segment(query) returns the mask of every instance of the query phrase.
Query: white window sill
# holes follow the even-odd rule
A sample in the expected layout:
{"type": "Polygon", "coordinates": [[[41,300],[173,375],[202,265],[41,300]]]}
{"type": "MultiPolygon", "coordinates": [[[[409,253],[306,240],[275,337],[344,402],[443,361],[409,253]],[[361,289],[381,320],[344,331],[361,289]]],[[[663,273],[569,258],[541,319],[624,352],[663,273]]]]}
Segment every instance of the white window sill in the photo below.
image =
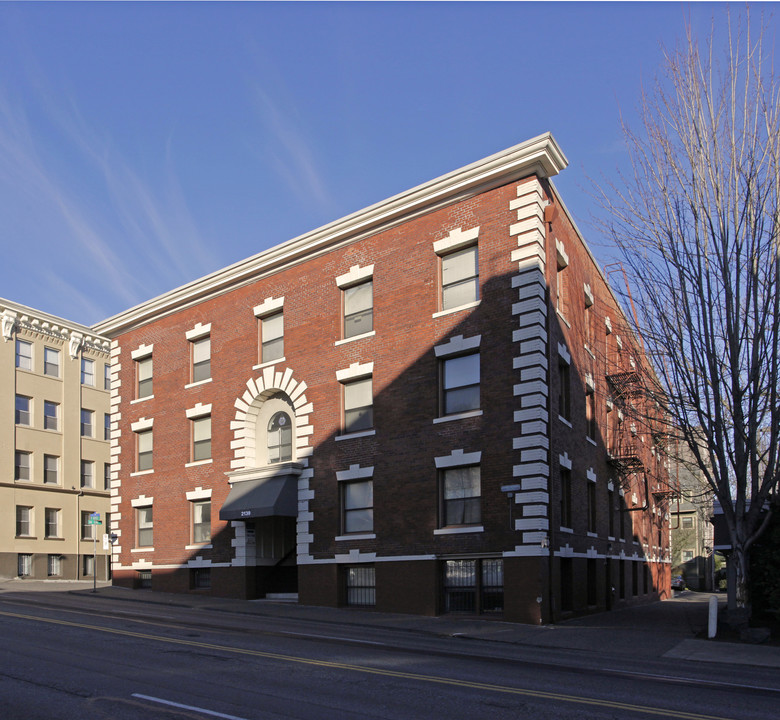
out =
{"type": "Polygon", "coordinates": [[[370,430],[368,431],[357,432],[340,435],[335,436],[335,441],[339,441],[364,437],[368,437],[376,435],[376,430],[370,430]]]}
{"type": "Polygon", "coordinates": [[[556,313],[557,315],[566,326],[567,326],[570,330],[571,326],[569,322],[565,317],[560,310],[556,308],[556,313]]]}
{"type": "Polygon", "coordinates": [[[440,311],[433,314],[431,318],[436,318],[444,316],[465,310],[475,308],[479,306],[482,300],[477,300],[470,303],[440,311]]]}
{"type": "Polygon", "coordinates": [[[590,348],[588,344],[584,344],[584,348],[586,351],[591,357],[591,358],[595,360],[595,354],[590,348]]]}
{"type": "Polygon", "coordinates": [[[283,356],[283,357],[276,359],[264,362],[254,365],[252,369],[256,370],[275,365],[275,364],[285,362],[287,357],[283,356]]]}
{"type": "Polygon", "coordinates": [[[615,537],[610,535],[607,539],[610,541],[615,541],[615,537]]]}
{"type": "Polygon", "coordinates": [[[213,458],[209,458],[203,460],[190,462],[185,464],[185,468],[187,468],[205,465],[213,463],[213,458]]]}
{"type": "Polygon", "coordinates": [[[587,532],[587,537],[596,538],[598,537],[598,534],[593,532],[587,532]]]}
{"type": "Polygon", "coordinates": [[[344,535],[335,537],[335,541],[363,540],[371,540],[376,539],[376,535],[373,533],[368,534],[364,534],[344,535]]]}
{"type": "Polygon", "coordinates": [[[150,469],[150,470],[139,471],[131,473],[129,477],[134,477],[152,474],[154,473],[154,469],[150,469]]]}
{"type": "Polygon", "coordinates": [[[212,549],[213,546],[210,541],[209,543],[193,544],[185,546],[185,550],[197,550],[212,549]]]}
{"type": "Polygon", "coordinates": [[[200,381],[190,383],[185,385],[185,389],[196,387],[212,382],[212,378],[211,377],[200,381]]]}
{"type": "Polygon", "coordinates": [[[455,534],[478,533],[484,532],[484,527],[480,525],[478,526],[448,527],[438,529],[434,530],[434,535],[451,535],[455,534]]]}
{"type": "Polygon", "coordinates": [[[596,446],[598,445],[597,441],[593,439],[590,437],[586,437],[586,439],[591,445],[596,446]]]}
{"type": "Polygon", "coordinates": [[[563,416],[558,415],[558,420],[572,430],[572,426],[571,422],[562,417],[563,416]]]}
{"type": "Polygon", "coordinates": [[[143,553],[154,552],[154,547],[145,547],[141,548],[131,548],[131,553],[143,553]]]}
{"type": "Polygon", "coordinates": [[[434,419],[433,422],[435,424],[446,422],[459,420],[468,418],[482,416],[484,412],[480,410],[471,411],[457,414],[450,415],[434,419]]]}
{"type": "Polygon", "coordinates": [[[620,537],[619,542],[624,543],[627,541],[623,538],[621,538],[620,537]]]}
{"type": "Polygon", "coordinates": [[[560,532],[564,533],[573,534],[573,529],[561,526],[559,529],[560,532]]]}
{"type": "Polygon", "coordinates": [[[377,331],[372,330],[372,331],[336,341],[333,346],[338,346],[359,340],[375,336],[377,331]]]}
{"type": "Polygon", "coordinates": [[[154,399],[154,395],[152,394],[153,395],[146,396],[142,398],[138,398],[130,401],[130,405],[135,404],[143,402],[149,400],[154,399]]]}

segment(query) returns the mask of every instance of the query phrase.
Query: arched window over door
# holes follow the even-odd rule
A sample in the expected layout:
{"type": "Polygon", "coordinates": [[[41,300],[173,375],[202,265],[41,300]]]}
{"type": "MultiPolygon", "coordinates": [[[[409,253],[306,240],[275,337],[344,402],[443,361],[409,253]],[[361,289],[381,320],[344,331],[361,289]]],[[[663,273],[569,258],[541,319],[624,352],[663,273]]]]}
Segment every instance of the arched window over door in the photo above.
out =
{"type": "Polygon", "coordinates": [[[267,430],[267,446],[269,463],[274,463],[287,462],[292,460],[292,427],[289,415],[284,412],[277,412],[270,419],[267,430]]]}

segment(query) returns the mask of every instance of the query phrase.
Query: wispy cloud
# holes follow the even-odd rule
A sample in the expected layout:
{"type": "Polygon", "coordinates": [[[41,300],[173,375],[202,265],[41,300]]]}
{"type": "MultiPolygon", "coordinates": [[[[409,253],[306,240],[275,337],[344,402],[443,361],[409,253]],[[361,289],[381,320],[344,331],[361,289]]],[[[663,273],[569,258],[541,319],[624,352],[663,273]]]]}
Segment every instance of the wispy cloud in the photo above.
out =
{"type": "Polygon", "coordinates": [[[268,135],[266,150],[274,159],[277,172],[282,176],[293,191],[309,201],[313,199],[322,206],[328,205],[329,199],[324,183],[318,172],[311,148],[303,134],[295,125],[295,113],[283,111],[282,106],[273,100],[269,94],[259,85],[255,85],[252,90],[259,118],[268,135]]]}
{"type": "MultiPolygon", "coordinates": [[[[160,146],[158,169],[150,180],[144,179],[131,162],[104,133],[99,132],[80,112],[74,95],[47,87],[45,78],[38,76],[29,84],[38,91],[23,102],[0,86],[0,186],[6,203],[15,202],[24,205],[27,212],[20,215],[7,207],[7,224],[15,222],[21,236],[38,250],[27,274],[41,273],[40,286],[48,293],[62,295],[64,309],[49,308],[52,312],[67,314],[67,301],[87,310],[95,321],[107,314],[139,302],[209,272],[221,264],[202,237],[191,212],[176,171],[172,138],[160,146]],[[88,282],[106,301],[89,303],[83,290],[88,282]]],[[[31,262],[30,247],[17,246],[13,251],[15,267],[31,262]]]]}

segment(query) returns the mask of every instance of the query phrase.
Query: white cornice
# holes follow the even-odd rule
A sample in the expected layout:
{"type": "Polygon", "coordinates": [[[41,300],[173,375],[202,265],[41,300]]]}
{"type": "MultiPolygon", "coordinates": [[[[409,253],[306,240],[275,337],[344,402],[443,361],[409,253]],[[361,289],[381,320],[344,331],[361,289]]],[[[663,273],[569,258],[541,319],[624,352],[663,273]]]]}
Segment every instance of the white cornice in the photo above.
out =
{"type": "Polygon", "coordinates": [[[533,174],[543,177],[552,177],[565,168],[568,162],[551,134],[546,133],[397,195],[173,290],[96,324],[93,331],[112,337],[138,326],[272,273],[348,242],[354,241],[427,211],[533,174]]]}

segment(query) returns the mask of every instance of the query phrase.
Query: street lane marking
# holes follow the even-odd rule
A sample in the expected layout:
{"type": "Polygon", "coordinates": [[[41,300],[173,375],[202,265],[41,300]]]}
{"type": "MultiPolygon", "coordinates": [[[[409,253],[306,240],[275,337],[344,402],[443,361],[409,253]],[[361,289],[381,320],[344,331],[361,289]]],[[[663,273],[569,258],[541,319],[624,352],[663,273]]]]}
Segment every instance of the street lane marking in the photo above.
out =
{"type": "Polygon", "coordinates": [[[731,720],[722,716],[714,716],[669,709],[663,709],[614,701],[594,699],[581,696],[534,690],[428,675],[300,657],[265,651],[234,647],[178,638],[172,638],[125,630],[91,625],[52,618],[45,618],[0,610],[1,616],[97,631],[110,634],[166,643],[263,658],[283,662],[350,671],[407,680],[521,696],[544,700],[553,700],[649,715],[678,718],[682,720],[731,720]]]}
{"type": "Polygon", "coordinates": [[[189,710],[215,717],[222,718],[226,720],[245,720],[247,719],[236,716],[217,712],[198,707],[178,703],[133,692],[132,697],[166,705],[182,709],[189,710]]]}

